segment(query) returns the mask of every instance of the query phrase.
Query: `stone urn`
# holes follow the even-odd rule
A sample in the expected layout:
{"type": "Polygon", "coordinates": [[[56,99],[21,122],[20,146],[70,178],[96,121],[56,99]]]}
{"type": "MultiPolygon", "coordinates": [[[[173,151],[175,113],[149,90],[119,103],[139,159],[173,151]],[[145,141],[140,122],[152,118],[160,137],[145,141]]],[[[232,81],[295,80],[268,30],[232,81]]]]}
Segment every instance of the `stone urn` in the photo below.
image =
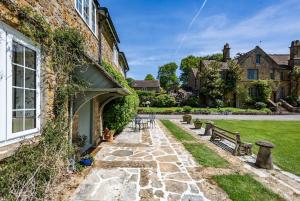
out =
{"type": "Polygon", "coordinates": [[[187,124],[191,124],[192,118],[192,117],[193,116],[189,115],[185,114],[187,115],[183,115],[183,122],[186,122],[187,124]]]}
{"type": "Polygon", "coordinates": [[[201,123],[203,122],[198,119],[197,118],[194,122],[195,129],[201,129],[203,123],[201,123]]]}
{"type": "Polygon", "coordinates": [[[103,135],[105,140],[109,142],[113,142],[113,140],[114,132],[113,132],[107,128],[105,128],[104,131],[104,135],[103,135]]]}

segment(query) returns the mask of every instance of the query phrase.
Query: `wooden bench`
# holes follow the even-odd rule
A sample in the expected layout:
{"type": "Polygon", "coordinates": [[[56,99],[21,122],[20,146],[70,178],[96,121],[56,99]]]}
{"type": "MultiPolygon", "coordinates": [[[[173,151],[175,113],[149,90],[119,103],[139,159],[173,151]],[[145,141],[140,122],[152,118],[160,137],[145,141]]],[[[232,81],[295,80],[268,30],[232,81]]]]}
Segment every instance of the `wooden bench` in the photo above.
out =
{"type": "Polygon", "coordinates": [[[225,139],[226,140],[233,143],[235,146],[233,153],[233,155],[252,155],[252,144],[242,142],[240,136],[240,134],[241,133],[228,131],[219,127],[215,126],[213,126],[212,133],[210,140],[211,141],[220,141],[225,139]]]}

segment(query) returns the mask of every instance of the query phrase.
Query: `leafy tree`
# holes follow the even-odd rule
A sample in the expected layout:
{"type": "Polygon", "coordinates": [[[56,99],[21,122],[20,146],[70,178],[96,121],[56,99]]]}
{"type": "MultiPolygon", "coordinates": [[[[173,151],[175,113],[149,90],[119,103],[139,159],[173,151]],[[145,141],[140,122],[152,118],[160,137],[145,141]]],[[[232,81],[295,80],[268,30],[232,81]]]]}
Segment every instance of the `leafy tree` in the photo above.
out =
{"type": "Polygon", "coordinates": [[[129,86],[132,86],[132,84],[134,80],[135,79],[129,77],[127,78],[126,79],[126,80],[129,86]]]}
{"type": "Polygon", "coordinates": [[[293,68],[292,75],[294,79],[295,83],[295,85],[294,92],[293,92],[295,96],[297,96],[299,99],[300,95],[300,85],[299,87],[300,83],[299,85],[300,81],[300,66],[296,66],[293,68]]]}
{"type": "Polygon", "coordinates": [[[188,80],[188,75],[191,69],[193,68],[197,68],[201,59],[200,57],[196,57],[191,55],[184,58],[181,60],[180,69],[182,71],[180,77],[180,81],[182,81],[182,84],[184,88],[187,84],[188,80]]]}
{"type": "Polygon", "coordinates": [[[219,62],[223,61],[223,54],[219,53],[210,55],[206,56],[209,57],[206,59],[210,60],[221,61],[219,62]]]}
{"type": "Polygon", "coordinates": [[[200,91],[199,89],[200,95],[201,95],[205,97],[206,104],[211,101],[212,101],[215,106],[218,101],[218,100],[222,98],[222,80],[220,76],[220,72],[221,64],[217,62],[212,62],[200,72],[200,91]]]}
{"type": "Polygon", "coordinates": [[[155,80],[154,76],[151,74],[147,74],[145,78],[145,80],[155,80]]]}
{"type": "Polygon", "coordinates": [[[228,66],[228,70],[226,72],[224,82],[224,92],[227,93],[232,92],[236,92],[237,88],[237,84],[239,80],[240,82],[241,76],[242,71],[239,65],[236,61],[232,60],[231,60],[227,62],[228,66]]]}
{"type": "Polygon", "coordinates": [[[174,63],[169,63],[164,65],[160,67],[159,68],[158,74],[158,78],[160,81],[161,87],[167,91],[174,89],[179,86],[179,80],[176,74],[176,71],[178,68],[177,64],[173,62],[174,63]]]}

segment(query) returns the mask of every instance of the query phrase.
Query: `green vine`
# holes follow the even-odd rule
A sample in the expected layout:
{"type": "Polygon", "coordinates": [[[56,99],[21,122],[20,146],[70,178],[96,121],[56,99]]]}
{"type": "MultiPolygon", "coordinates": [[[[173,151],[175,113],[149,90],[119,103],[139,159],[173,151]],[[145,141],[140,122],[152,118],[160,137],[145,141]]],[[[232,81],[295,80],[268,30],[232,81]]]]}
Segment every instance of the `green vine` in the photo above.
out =
{"type": "Polygon", "coordinates": [[[128,89],[131,93],[131,95],[113,100],[104,108],[103,117],[104,126],[110,129],[114,130],[118,133],[122,131],[123,129],[133,117],[137,112],[137,108],[139,104],[139,99],[137,94],[134,89],[131,88],[123,75],[113,67],[106,62],[104,61],[101,63],[105,70],[115,78],[117,82],[119,82],[124,88],[128,89]]]}
{"type": "Polygon", "coordinates": [[[88,83],[81,79],[76,73],[77,68],[86,64],[84,55],[85,51],[85,40],[77,30],[69,28],[58,28],[52,31],[43,17],[26,8],[22,10],[21,20],[19,29],[34,41],[42,45],[43,51],[42,50],[43,66],[49,67],[54,74],[55,80],[55,85],[51,86],[55,92],[54,102],[53,115],[52,119],[48,121],[42,130],[41,138],[38,144],[21,146],[14,155],[1,162],[0,167],[0,199],[9,200],[17,200],[26,197],[26,200],[44,200],[48,194],[49,190],[49,185],[53,184],[60,175],[66,164],[68,156],[73,155],[73,148],[68,145],[67,137],[69,132],[68,121],[68,103],[71,98],[88,87],[88,83]]]}

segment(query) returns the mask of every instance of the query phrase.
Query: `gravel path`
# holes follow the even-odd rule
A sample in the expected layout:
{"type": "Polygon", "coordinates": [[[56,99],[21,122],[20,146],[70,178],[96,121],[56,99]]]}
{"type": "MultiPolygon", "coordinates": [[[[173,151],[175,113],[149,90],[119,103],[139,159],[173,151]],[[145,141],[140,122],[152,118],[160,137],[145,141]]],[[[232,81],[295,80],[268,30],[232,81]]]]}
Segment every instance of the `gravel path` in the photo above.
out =
{"type": "MultiPolygon", "coordinates": [[[[195,118],[204,119],[208,119],[215,120],[219,119],[230,120],[267,120],[286,121],[300,121],[300,114],[296,114],[294,115],[192,115],[195,120],[195,118]]],[[[182,119],[182,115],[157,115],[156,117],[159,119],[182,119]]],[[[143,116],[149,116],[147,115],[140,115],[143,116]]]]}

